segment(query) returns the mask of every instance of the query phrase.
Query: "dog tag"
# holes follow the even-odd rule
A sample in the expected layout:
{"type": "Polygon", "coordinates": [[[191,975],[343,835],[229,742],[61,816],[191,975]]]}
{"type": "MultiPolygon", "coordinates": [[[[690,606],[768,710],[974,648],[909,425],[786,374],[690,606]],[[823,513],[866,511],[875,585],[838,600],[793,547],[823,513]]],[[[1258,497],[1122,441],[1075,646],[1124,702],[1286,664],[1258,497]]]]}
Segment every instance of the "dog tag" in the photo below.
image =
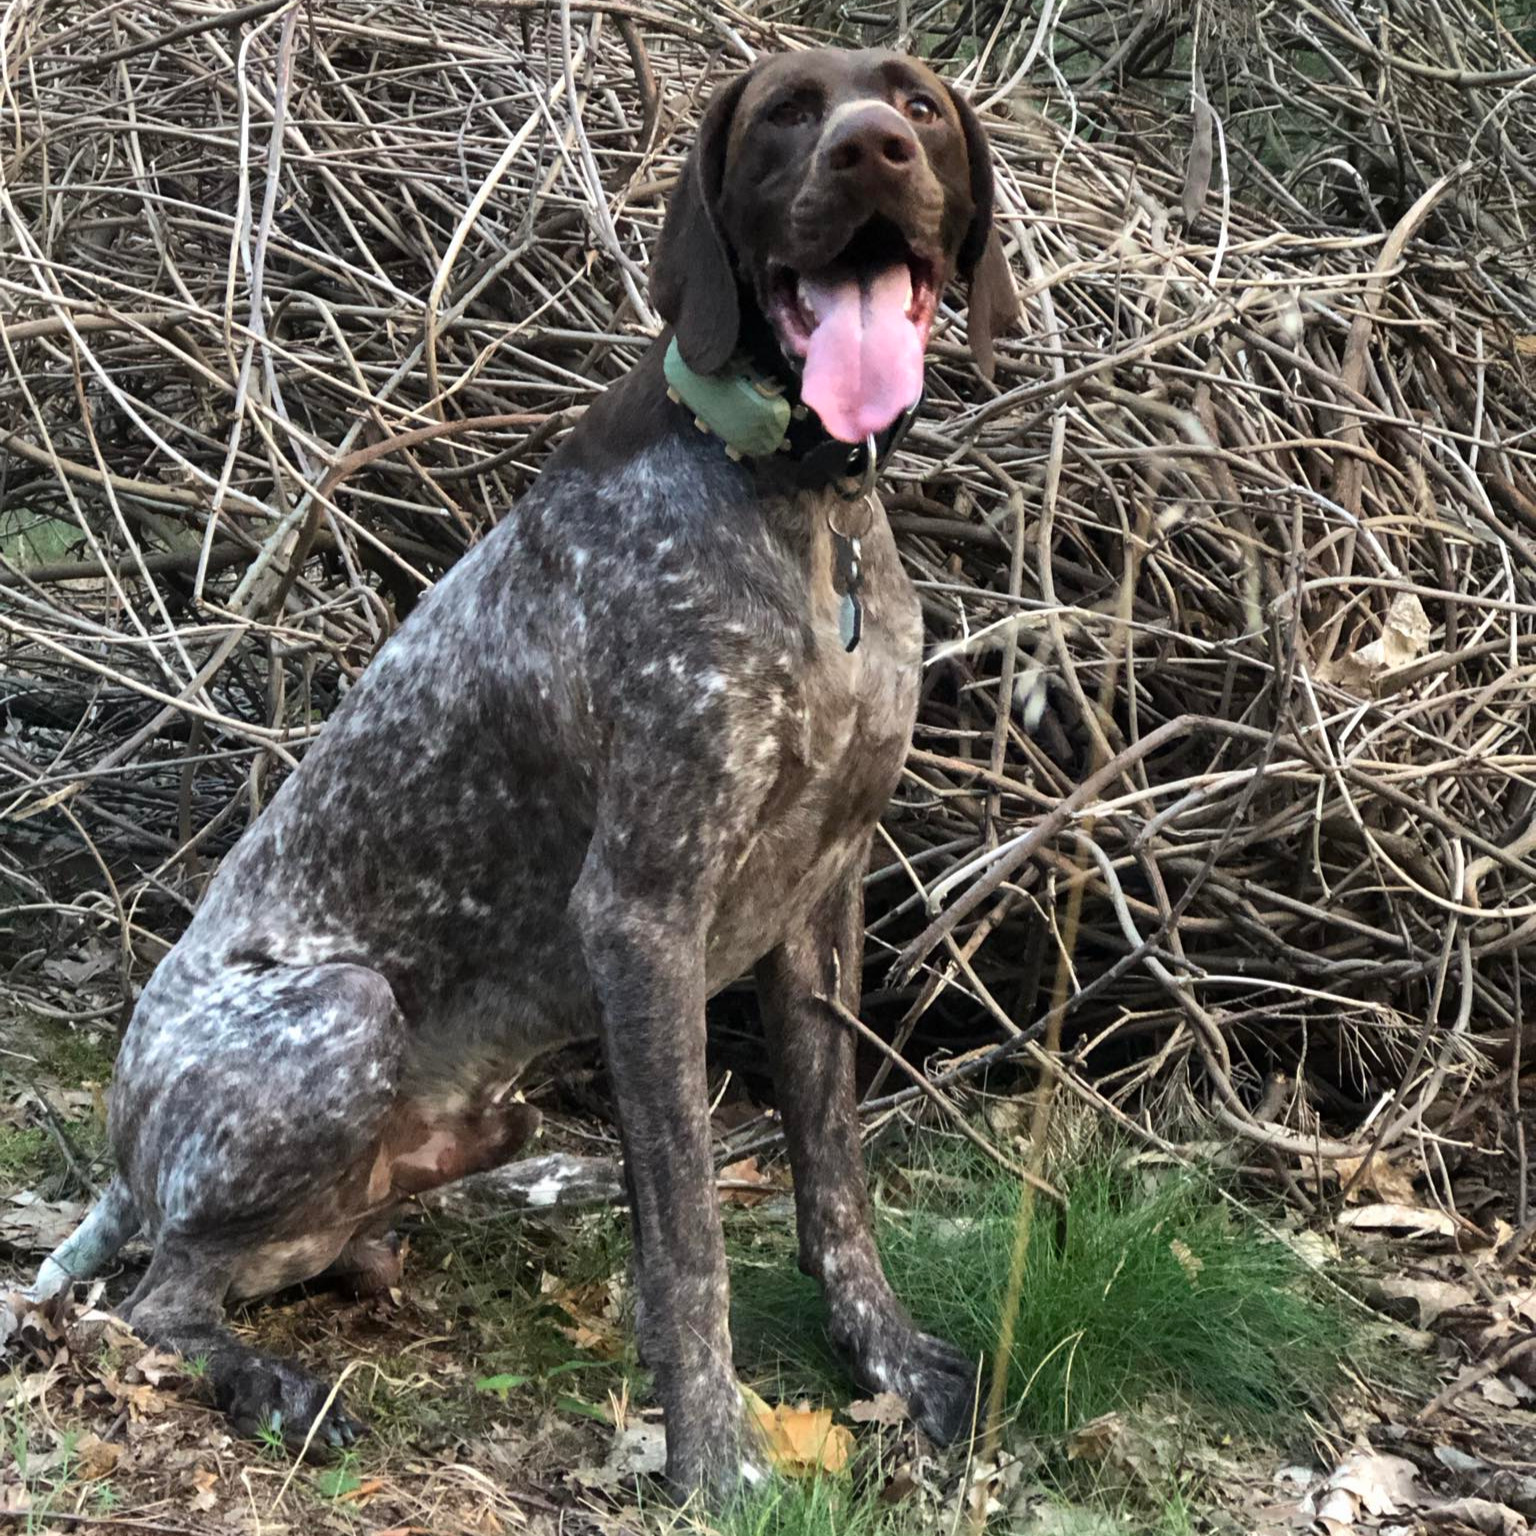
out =
{"type": "Polygon", "coordinates": [[[835,556],[837,571],[837,584],[842,593],[840,611],[840,634],[846,652],[850,653],[858,647],[862,633],[862,604],[859,597],[862,575],[860,539],[834,532],[835,556]]]}

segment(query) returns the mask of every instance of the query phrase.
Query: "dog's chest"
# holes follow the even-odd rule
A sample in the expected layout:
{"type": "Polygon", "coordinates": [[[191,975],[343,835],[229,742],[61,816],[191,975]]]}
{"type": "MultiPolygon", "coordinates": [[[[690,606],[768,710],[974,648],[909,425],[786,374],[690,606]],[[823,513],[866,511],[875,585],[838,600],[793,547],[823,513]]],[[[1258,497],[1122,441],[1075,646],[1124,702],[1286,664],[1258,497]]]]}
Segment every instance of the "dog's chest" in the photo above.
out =
{"type": "Polygon", "coordinates": [[[754,826],[726,882],[710,934],[708,968],[711,987],[724,984],[749,967],[783,934],[787,921],[804,913],[865,851],[871,831],[897,786],[910,742],[916,708],[922,644],[921,612],[883,518],[864,542],[865,578],[860,594],[863,633],[851,653],[844,647],[840,596],[822,568],[832,557],[830,547],[817,553],[806,595],[810,640],[788,710],[779,722],[773,776],[754,826]]]}

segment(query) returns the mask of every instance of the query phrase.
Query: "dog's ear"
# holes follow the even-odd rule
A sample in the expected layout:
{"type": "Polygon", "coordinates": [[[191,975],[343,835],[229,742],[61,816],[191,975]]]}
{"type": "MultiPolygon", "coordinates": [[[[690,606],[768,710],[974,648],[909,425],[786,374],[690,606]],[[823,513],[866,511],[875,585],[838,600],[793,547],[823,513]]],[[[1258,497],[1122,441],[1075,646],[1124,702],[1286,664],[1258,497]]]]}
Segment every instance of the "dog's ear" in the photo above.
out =
{"type": "Polygon", "coordinates": [[[740,304],[734,263],[718,222],[717,205],[723,180],[727,146],[732,120],[750,73],[744,73],[716,92],[704,114],[693,146],[671,197],[650,275],[650,294],[658,312],[671,324],[684,362],[698,374],[713,374],[724,367],[736,347],[740,323],[740,304]]]}
{"type": "Polygon", "coordinates": [[[969,165],[973,214],[957,256],[957,272],[969,285],[967,325],[973,356],[981,374],[990,380],[995,369],[994,339],[1019,317],[1019,304],[1008,265],[993,218],[995,191],[991,149],[979,119],[967,101],[952,88],[949,94],[962,126],[969,165]]]}

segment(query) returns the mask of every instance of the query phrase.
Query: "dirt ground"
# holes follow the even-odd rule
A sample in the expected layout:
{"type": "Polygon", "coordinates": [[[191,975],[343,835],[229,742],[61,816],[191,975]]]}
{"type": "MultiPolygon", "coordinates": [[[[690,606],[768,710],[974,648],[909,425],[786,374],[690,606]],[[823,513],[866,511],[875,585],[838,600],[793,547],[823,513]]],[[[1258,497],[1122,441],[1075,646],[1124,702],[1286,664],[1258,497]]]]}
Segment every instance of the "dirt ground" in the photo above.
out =
{"type": "MultiPolygon", "coordinates": [[[[1156,1392],[1059,1435],[1008,1433],[1000,1459],[934,1450],[906,1423],[899,1400],[865,1402],[835,1373],[804,1379],[747,1347],[742,1374],[765,1403],[793,1498],[776,1514],[736,1525],[670,1513],[644,1475],[658,1467],[663,1440],[625,1327],[624,1232],[615,1188],[598,1177],[580,1208],[518,1212],[494,1185],[451,1194],[408,1219],[406,1284],[382,1298],[356,1299],[326,1288],[282,1297],[240,1315],[239,1330],[334,1377],[371,1432],[357,1451],[328,1462],[299,1462],[283,1446],[237,1439],[205,1402],[196,1365],[150,1351],[109,1314],[144,1258],[131,1248],[115,1273],[62,1303],[34,1308],[18,1293],[43,1253],[76,1222],[101,1171],[103,1090],[110,1070],[112,1032],[16,1021],[0,1037],[0,1532],[126,1531],[255,1536],[331,1531],[387,1536],[528,1531],[953,1531],[979,1500],[999,1532],[1180,1532],[1523,1531],[1536,1515],[1536,1306],[1529,1233],[1511,1227],[1512,1196],[1491,1177],[1480,1201],[1463,1175],[1454,1212],[1404,1168],[1370,1169],[1349,1204],[1286,1233],[1338,1301],[1385,1345],[1347,1370],[1339,1390],[1266,1444],[1156,1392]],[[800,1476],[827,1462],[840,1468],[813,1485],[800,1476]]],[[[789,1219],[785,1174],[767,1157],[741,1159],[721,1176],[737,1273],[783,1264],[789,1219]]],[[[554,1115],[541,1153],[610,1168],[614,1144],[598,1120],[554,1115]]],[[[757,1111],[728,1098],[723,1120],[750,1123],[757,1111]]],[[[797,1327],[793,1301],[778,1326],[797,1327]]]]}

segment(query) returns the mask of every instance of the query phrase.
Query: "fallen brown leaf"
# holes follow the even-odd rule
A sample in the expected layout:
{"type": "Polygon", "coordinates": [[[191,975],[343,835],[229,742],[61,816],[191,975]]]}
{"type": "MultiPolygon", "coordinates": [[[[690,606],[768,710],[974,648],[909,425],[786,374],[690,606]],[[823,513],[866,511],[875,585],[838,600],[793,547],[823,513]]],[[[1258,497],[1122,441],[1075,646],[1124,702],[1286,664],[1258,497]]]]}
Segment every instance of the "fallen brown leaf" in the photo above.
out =
{"type": "Polygon", "coordinates": [[[1345,1230],[1393,1231],[1424,1235],[1454,1235],[1458,1229],[1455,1219],[1444,1211],[1384,1202],[1345,1211],[1337,1218],[1336,1225],[1345,1230]]]}
{"type": "MultiPolygon", "coordinates": [[[[1371,1158],[1363,1177],[1350,1197],[1357,1200],[1361,1189],[1373,1190],[1384,1202],[1412,1207],[1417,1205],[1411,1174],[1379,1155],[1371,1158]]],[[[1347,1186],[1355,1177],[1365,1160],[1361,1158],[1340,1158],[1332,1165],[1342,1186],[1347,1186]]]]}
{"type": "Polygon", "coordinates": [[[622,1305],[613,1279],[574,1285],[565,1283],[546,1273],[541,1279],[541,1292],[545,1299],[565,1313],[571,1323],[556,1326],[558,1331],[579,1348],[605,1359],[616,1359],[622,1352],[624,1341],[622,1305]]]}
{"type": "Polygon", "coordinates": [[[95,1433],[87,1433],[78,1440],[75,1447],[75,1474],[83,1481],[95,1481],[110,1475],[116,1468],[124,1453],[123,1445],[103,1441],[95,1433]]]}
{"type": "Polygon", "coordinates": [[[855,1422],[880,1424],[887,1427],[896,1427],[906,1422],[910,1415],[909,1405],[904,1397],[890,1392],[881,1392],[870,1399],[856,1401],[848,1405],[845,1411],[846,1416],[855,1422]]]}
{"type": "Polygon", "coordinates": [[[1451,1525],[1477,1532],[1482,1536],[1522,1536],[1530,1529],[1526,1519],[1514,1510],[1502,1504],[1480,1498],[1462,1498],[1424,1510],[1423,1518],[1427,1525],[1451,1525]]]}
{"type": "Polygon", "coordinates": [[[1472,1305],[1475,1298],[1469,1289],[1451,1281],[1402,1277],[1394,1277],[1380,1280],[1373,1288],[1376,1294],[1389,1300],[1410,1300],[1417,1306],[1419,1327],[1427,1328],[1444,1312],[1472,1305]]]}
{"type": "Polygon", "coordinates": [[[0,1244],[22,1254],[38,1254],[51,1252],[73,1232],[85,1215],[85,1206],[77,1202],[67,1201],[49,1202],[28,1191],[11,1196],[7,1204],[0,1208],[0,1244]]]}
{"type": "Polygon", "coordinates": [[[721,1169],[717,1177],[720,1202],[750,1207],[759,1204],[779,1191],[770,1175],[761,1168],[757,1158],[753,1156],[740,1160],[721,1169]]]}
{"type": "Polygon", "coordinates": [[[1333,1534],[1350,1531],[1362,1513],[1376,1519],[1418,1508],[1424,1497],[1416,1482],[1416,1467],[1404,1458],[1363,1451],[1346,1458],[1319,1489],[1309,1494],[1302,1508],[1313,1512],[1317,1523],[1333,1534]]]}

